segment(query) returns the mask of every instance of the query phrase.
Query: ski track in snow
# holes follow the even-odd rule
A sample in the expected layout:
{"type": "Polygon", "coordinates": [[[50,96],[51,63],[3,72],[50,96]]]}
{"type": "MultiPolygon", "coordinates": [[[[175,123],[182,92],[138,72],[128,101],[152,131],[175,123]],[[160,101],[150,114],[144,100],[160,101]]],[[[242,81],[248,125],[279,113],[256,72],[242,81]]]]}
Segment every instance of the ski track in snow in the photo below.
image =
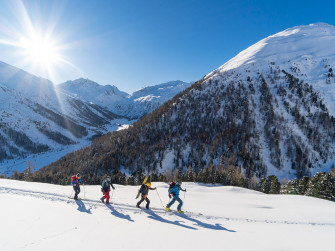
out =
{"type": "Polygon", "coordinates": [[[168,184],[152,182],[152,186],[157,188],[157,192],[153,191],[149,193],[151,211],[144,209],[145,203],[141,209],[136,208],[138,186],[129,186],[115,185],[116,189],[111,192],[111,204],[103,204],[98,200],[101,196],[100,186],[90,185],[81,186],[80,200],[73,200],[73,187],[65,186],[0,179],[1,222],[0,233],[0,249],[5,251],[20,250],[73,250],[73,242],[79,250],[95,250],[100,244],[111,246],[112,250],[133,250],[149,245],[151,250],[171,250],[171,245],[183,250],[201,251],[210,248],[210,250],[249,250],[265,251],[274,250],[329,250],[335,230],[334,203],[328,201],[302,196],[268,195],[242,188],[184,182],[183,187],[187,189],[186,197],[180,194],[185,203],[183,208],[184,214],[176,213],[176,204],[171,207],[172,212],[167,212],[163,207],[168,200],[167,194],[168,184]],[[278,234],[283,241],[277,242],[278,234]]]}
{"type": "MultiPolygon", "coordinates": [[[[82,199],[78,201],[83,202],[84,206],[89,206],[87,210],[88,212],[94,209],[105,211],[109,211],[106,207],[111,207],[116,211],[118,210],[125,214],[133,213],[143,215],[143,211],[150,218],[166,216],[171,216],[176,218],[188,220],[195,223],[201,227],[205,227],[209,229],[218,229],[222,228],[220,224],[215,223],[214,221],[219,219],[227,221],[241,221],[249,223],[285,224],[306,225],[319,226],[335,226],[335,223],[302,222],[300,221],[285,221],[265,220],[261,220],[246,218],[241,218],[223,217],[204,215],[201,213],[194,213],[186,211],[182,214],[177,213],[174,211],[168,212],[162,208],[153,207],[149,210],[143,208],[139,209],[135,207],[135,203],[131,204],[112,202],[112,204],[102,204],[99,200],[87,199],[82,199]],[[206,223],[202,222],[198,219],[210,221],[213,225],[206,223]],[[115,210],[114,206],[117,208],[115,210]]],[[[20,196],[27,196],[45,200],[53,201],[62,202],[73,205],[76,205],[76,201],[68,197],[64,194],[60,194],[44,192],[3,187],[0,187],[0,194],[8,194],[20,196]]],[[[161,221],[168,221],[162,218],[161,221]]]]}

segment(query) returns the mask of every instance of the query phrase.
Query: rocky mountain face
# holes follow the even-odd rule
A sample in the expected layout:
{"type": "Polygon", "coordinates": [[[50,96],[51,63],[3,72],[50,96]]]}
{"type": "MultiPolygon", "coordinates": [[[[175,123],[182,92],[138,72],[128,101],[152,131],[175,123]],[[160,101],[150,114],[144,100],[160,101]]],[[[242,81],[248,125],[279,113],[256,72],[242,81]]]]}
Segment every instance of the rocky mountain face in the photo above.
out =
{"type": "Polygon", "coordinates": [[[46,173],[52,170],[61,173],[77,170],[98,175],[114,171],[122,171],[130,173],[143,172],[163,173],[168,169],[186,172],[187,166],[197,172],[205,167],[223,166],[228,162],[242,169],[247,177],[275,174],[281,179],[311,175],[318,171],[329,170],[335,159],[334,143],[335,137],[335,54],[335,27],[327,24],[314,24],[310,25],[294,27],[264,39],[248,48],[229,61],[200,80],[148,115],[143,117],[126,130],[110,133],[93,141],[91,146],[77,151],[42,169],[46,173]]]}

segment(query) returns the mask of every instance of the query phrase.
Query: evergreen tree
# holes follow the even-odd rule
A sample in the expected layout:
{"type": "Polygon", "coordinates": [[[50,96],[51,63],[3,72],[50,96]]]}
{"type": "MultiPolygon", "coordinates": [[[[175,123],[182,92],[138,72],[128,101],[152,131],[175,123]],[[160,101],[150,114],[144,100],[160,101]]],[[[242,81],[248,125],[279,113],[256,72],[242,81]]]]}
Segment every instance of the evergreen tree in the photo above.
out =
{"type": "Polygon", "coordinates": [[[261,178],[259,183],[260,187],[260,191],[267,194],[269,193],[271,185],[268,181],[269,180],[265,178],[261,178]]]}
{"type": "Polygon", "coordinates": [[[334,200],[335,196],[335,187],[334,180],[329,173],[321,172],[323,173],[316,173],[314,177],[309,180],[308,187],[306,191],[306,195],[329,200],[334,200]]]}
{"type": "Polygon", "coordinates": [[[290,194],[298,194],[297,190],[298,190],[299,181],[296,177],[294,180],[289,181],[287,185],[286,184],[287,188],[287,192],[285,193],[290,194]]]}
{"type": "Polygon", "coordinates": [[[308,187],[308,185],[310,178],[308,176],[304,176],[304,178],[303,176],[299,182],[297,192],[300,195],[305,195],[308,187]]]}
{"type": "Polygon", "coordinates": [[[267,178],[267,182],[270,183],[270,187],[269,192],[271,194],[279,194],[280,192],[280,184],[276,176],[274,175],[272,175],[267,178]]]}

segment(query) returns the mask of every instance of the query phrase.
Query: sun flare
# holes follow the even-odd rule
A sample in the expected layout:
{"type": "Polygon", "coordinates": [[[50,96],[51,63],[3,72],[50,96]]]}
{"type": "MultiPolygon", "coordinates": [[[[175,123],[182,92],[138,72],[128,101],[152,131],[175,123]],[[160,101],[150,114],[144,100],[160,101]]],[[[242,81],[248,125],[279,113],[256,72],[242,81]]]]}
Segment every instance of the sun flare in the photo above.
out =
{"type": "Polygon", "coordinates": [[[0,20],[0,46],[9,48],[6,52],[14,60],[16,65],[21,68],[27,70],[35,75],[48,79],[56,83],[62,81],[65,76],[74,74],[80,76],[85,74],[75,65],[69,59],[69,50],[81,44],[77,41],[67,41],[68,35],[58,29],[58,22],[61,9],[52,9],[50,13],[50,18],[44,22],[37,18],[32,19],[28,12],[24,3],[22,0],[12,1],[8,3],[13,12],[15,26],[9,22],[0,20]]]}
{"type": "Polygon", "coordinates": [[[56,64],[61,60],[61,56],[58,51],[57,47],[54,43],[47,39],[40,36],[35,36],[31,38],[22,38],[20,42],[20,46],[23,51],[23,54],[28,57],[26,61],[30,61],[37,66],[42,67],[40,68],[47,67],[52,67],[56,64]]]}

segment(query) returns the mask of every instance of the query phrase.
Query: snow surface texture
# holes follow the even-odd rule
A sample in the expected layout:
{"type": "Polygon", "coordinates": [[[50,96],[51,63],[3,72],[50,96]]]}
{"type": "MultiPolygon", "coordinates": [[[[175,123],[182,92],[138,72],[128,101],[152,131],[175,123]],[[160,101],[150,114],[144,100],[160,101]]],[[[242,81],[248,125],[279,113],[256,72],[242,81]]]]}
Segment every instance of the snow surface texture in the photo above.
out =
{"type": "MultiPolygon", "coordinates": [[[[286,195],[268,195],[245,189],[234,187],[210,186],[193,183],[186,183],[182,186],[187,189],[186,197],[182,194],[185,214],[164,211],[156,191],[150,191],[149,196],[152,210],[140,210],[135,207],[138,186],[116,186],[112,200],[113,204],[105,205],[96,200],[101,197],[100,186],[81,186],[81,197],[86,199],[82,201],[75,201],[68,198],[72,192],[72,187],[37,183],[31,183],[0,179],[0,195],[1,205],[0,214],[5,217],[1,218],[0,239],[1,250],[68,250],[94,250],[107,247],[113,250],[136,250],[140,249],[161,250],[251,250],[263,251],[280,250],[333,250],[333,237],[335,233],[335,203],[310,197],[286,195]]],[[[157,190],[164,204],[168,202],[167,192],[168,184],[152,183],[157,190]]],[[[170,209],[175,210],[177,205],[173,205],[170,209]]]]}

